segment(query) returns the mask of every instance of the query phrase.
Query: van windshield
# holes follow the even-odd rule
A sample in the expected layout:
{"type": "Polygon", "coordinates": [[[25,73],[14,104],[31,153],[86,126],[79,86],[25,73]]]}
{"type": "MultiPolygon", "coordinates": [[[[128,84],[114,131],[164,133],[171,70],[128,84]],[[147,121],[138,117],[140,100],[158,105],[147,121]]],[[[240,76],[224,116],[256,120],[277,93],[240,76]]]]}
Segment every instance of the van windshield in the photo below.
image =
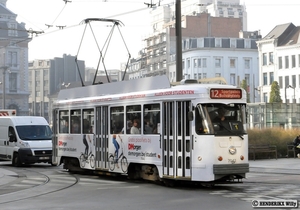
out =
{"type": "Polygon", "coordinates": [[[47,125],[24,125],[20,126],[16,126],[16,129],[20,139],[25,140],[51,140],[52,138],[52,132],[49,126],[47,125]]]}

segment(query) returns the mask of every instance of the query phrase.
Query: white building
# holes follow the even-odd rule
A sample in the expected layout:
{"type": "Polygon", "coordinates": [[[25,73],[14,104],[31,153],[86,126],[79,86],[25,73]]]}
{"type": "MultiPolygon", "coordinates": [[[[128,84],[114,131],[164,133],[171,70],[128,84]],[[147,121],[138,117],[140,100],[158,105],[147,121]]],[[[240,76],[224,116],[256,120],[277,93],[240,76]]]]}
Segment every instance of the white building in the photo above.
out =
{"type": "MultiPolygon", "coordinates": [[[[182,56],[183,62],[182,66],[183,68],[183,79],[199,79],[217,77],[224,77],[228,84],[239,86],[242,80],[246,80],[249,87],[248,92],[250,95],[250,101],[253,102],[259,101],[259,99],[255,97],[255,88],[258,84],[259,75],[258,74],[258,57],[257,48],[255,42],[258,39],[252,38],[220,38],[205,37],[201,38],[190,39],[190,42],[196,42],[195,47],[190,47],[189,49],[185,49],[182,56]],[[214,43],[210,45],[209,43],[214,43]]],[[[176,82],[176,65],[175,58],[173,63],[169,65],[169,77],[171,82],[176,82]]]]}
{"type": "MultiPolygon", "coordinates": [[[[185,47],[190,44],[185,41],[191,38],[199,38],[203,40],[209,38],[218,37],[217,41],[221,41],[223,37],[239,38],[239,32],[247,30],[247,14],[244,6],[240,4],[240,0],[226,0],[222,1],[210,0],[187,0],[181,2],[182,26],[183,47],[185,47]]],[[[141,50],[138,58],[131,59],[129,69],[127,73],[131,79],[166,74],[170,76],[170,81],[174,80],[174,71],[169,69],[174,68],[174,57],[175,59],[176,51],[175,22],[176,14],[174,2],[170,4],[153,8],[151,12],[153,33],[144,38],[145,48],[141,50]]],[[[213,74],[213,76],[218,73],[223,76],[227,75],[228,80],[231,74],[232,81],[234,76],[244,78],[245,73],[231,73],[225,69],[223,69],[213,74]]],[[[190,51],[183,48],[183,58],[191,56],[190,51]]],[[[253,71],[246,74],[246,80],[249,73],[249,82],[253,80],[253,71]]],[[[239,51],[239,53],[233,53],[233,57],[237,58],[234,54],[242,55],[238,54],[247,50],[247,46],[243,51],[239,51]]],[[[236,68],[243,66],[238,63],[242,59],[237,59],[236,68]]],[[[202,76],[207,74],[204,67],[201,71],[202,76]]],[[[219,47],[212,46],[215,53],[219,47]]],[[[256,58],[252,68],[256,67],[257,61],[256,58]]],[[[223,58],[225,63],[222,68],[225,67],[227,58],[223,58]]],[[[233,80],[238,84],[238,77],[233,80]]],[[[196,74],[193,72],[190,73],[186,72],[183,74],[196,74]]],[[[220,53],[224,53],[224,49],[221,49],[220,53]]],[[[209,78],[211,73],[209,70],[209,78]]],[[[252,48],[251,52],[254,53],[252,48]]]]}
{"type": "Polygon", "coordinates": [[[286,24],[278,25],[271,31],[261,40],[257,42],[259,54],[259,73],[260,77],[259,82],[259,89],[261,96],[261,102],[269,102],[270,97],[271,85],[273,81],[277,81],[280,87],[280,93],[283,103],[288,103],[293,102],[300,103],[300,49],[300,26],[297,27],[291,23],[286,24]]]}

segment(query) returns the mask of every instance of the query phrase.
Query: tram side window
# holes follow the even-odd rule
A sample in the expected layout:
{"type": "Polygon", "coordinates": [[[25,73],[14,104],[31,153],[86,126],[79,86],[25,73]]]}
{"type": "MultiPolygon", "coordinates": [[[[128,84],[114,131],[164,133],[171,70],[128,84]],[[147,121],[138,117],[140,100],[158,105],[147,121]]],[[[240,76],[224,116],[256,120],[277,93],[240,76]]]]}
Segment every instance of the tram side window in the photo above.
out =
{"type": "Polygon", "coordinates": [[[124,107],[122,106],[118,107],[111,107],[110,115],[111,123],[111,127],[110,125],[111,130],[111,134],[116,134],[125,132],[124,131],[124,107]]]}
{"type": "Polygon", "coordinates": [[[81,133],[81,110],[71,110],[71,133],[76,134],[81,133]]]}
{"type": "Polygon", "coordinates": [[[82,129],[84,134],[93,133],[94,133],[93,123],[94,121],[94,110],[92,109],[84,109],[83,112],[83,129],[82,129]]]}
{"type": "Polygon", "coordinates": [[[144,134],[157,134],[158,132],[157,128],[159,127],[160,119],[160,104],[146,104],[148,105],[144,105],[144,119],[143,123],[144,129],[143,127],[144,134]]]}
{"type": "Polygon", "coordinates": [[[126,133],[131,134],[140,134],[141,132],[141,105],[135,105],[131,106],[127,106],[126,109],[126,123],[127,121],[126,133]],[[130,124],[132,124],[132,125],[130,128],[130,124]]]}
{"type": "Polygon", "coordinates": [[[195,112],[195,128],[196,132],[198,135],[206,133],[205,132],[205,128],[204,124],[205,125],[203,117],[201,116],[201,112],[199,108],[200,107],[196,107],[195,112]]]}
{"type": "Polygon", "coordinates": [[[69,111],[59,111],[59,133],[69,133],[69,111]]]}

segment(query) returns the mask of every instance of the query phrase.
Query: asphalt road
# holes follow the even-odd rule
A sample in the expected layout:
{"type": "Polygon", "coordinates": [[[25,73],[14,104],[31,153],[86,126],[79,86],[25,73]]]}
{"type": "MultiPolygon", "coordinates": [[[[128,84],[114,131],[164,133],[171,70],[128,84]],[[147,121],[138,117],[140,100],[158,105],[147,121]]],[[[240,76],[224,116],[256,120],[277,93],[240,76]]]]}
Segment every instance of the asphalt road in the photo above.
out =
{"type": "Polygon", "coordinates": [[[182,185],[171,188],[160,185],[142,181],[133,181],[122,178],[108,177],[83,174],[71,174],[62,169],[62,167],[52,167],[49,165],[38,164],[27,167],[15,168],[4,162],[0,162],[0,209],[11,210],[25,210],[49,209],[53,210],[84,209],[118,209],[126,210],[141,209],[145,210],[152,209],[168,210],[197,209],[221,209],[242,210],[252,209],[252,200],[296,200],[300,198],[300,159],[292,159],[264,160],[250,161],[250,172],[242,184],[223,185],[219,185],[209,188],[201,186],[189,185],[182,185]],[[5,169],[6,174],[2,174],[5,169]],[[2,181],[6,179],[6,184],[2,181]]]}

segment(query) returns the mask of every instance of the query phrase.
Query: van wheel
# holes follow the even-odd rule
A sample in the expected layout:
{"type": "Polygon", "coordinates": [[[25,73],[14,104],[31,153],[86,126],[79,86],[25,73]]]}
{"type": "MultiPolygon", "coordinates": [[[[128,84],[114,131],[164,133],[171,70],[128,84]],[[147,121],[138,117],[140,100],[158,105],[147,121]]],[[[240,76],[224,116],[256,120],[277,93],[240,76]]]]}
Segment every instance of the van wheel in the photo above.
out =
{"type": "Polygon", "coordinates": [[[12,165],[17,167],[21,166],[19,154],[18,153],[14,153],[12,163],[12,165]]]}

